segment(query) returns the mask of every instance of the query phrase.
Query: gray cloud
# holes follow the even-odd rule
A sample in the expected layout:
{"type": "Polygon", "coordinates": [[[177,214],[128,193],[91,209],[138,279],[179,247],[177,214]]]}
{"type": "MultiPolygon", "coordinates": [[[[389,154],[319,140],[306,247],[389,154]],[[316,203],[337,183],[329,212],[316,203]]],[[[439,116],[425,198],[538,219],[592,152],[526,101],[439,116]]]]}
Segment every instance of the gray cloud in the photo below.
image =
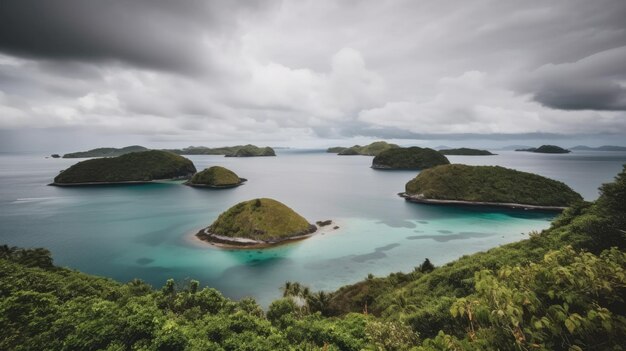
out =
{"type": "Polygon", "coordinates": [[[142,135],[159,142],[276,140],[281,141],[350,138],[438,139],[445,136],[455,139],[488,137],[494,140],[517,134],[523,140],[534,136],[626,134],[626,3],[622,0],[533,0],[521,2],[482,0],[425,3],[408,0],[357,1],[213,1],[187,0],[172,2],[161,0],[57,1],[5,0],[0,3],[0,130],[46,129],[97,130],[128,135],[128,139],[142,135]]]}

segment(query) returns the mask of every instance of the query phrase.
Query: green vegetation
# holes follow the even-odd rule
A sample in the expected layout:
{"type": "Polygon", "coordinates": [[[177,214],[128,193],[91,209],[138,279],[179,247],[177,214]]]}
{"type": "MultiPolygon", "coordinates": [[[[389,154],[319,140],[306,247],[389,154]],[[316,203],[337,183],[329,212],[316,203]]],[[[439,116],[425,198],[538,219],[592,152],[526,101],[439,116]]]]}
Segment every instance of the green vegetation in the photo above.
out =
{"type": "Polygon", "coordinates": [[[243,145],[224,147],[211,148],[202,146],[192,146],[181,149],[174,149],[164,150],[181,155],[224,155],[228,157],[242,157],[265,156],[275,156],[274,150],[270,147],[256,147],[258,146],[247,144],[249,145],[243,145]]]}
{"type": "Polygon", "coordinates": [[[375,156],[379,154],[383,151],[393,148],[399,148],[399,146],[395,144],[391,144],[384,141],[377,141],[367,145],[363,146],[357,145],[347,148],[337,147],[329,148],[326,152],[333,152],[329,150],[339,150],[337,155],[356,155],[375,156]]]}
{"type": "Polygon", "coordinates": [[[456,155],[475,156],[479,156],[494,155],[496,155],[490,152],[491,151],[486,150],[467,148],[457,148],[453,149],[443,149],[438,151],[444,155],[456,155]]]}
{"type": "Polygon", "coordinates": [[[440,165],[450,164],[449,160],[443,155],[435,150],[428,148],[411,147],[407,148],[394,148],[386,150],[380,153],[373,159],[372,168],[379,169],[424,169],[440,165]]]}
{"type": "Polygon", "coordinates": [[[406,184],[406,194],[415,195],[423,199],[454,200],[481,202],[511,203],[542,206],[568,206],[583,199],[583,198],[564,183],[537,175],[496,166],[471,166],[456,164],[439,166],[425,170],[406,184]]]}
{"type": "Polygon", "coordinates": [[[554,153],[558,154],[563,153],[569,153],[572,151],[553,145],[543,145],[537,148],[519,149],[514,150],[517,151],[524,151],[538,153],[554,153]]]}
{"type": "Polygon", "coordinates": [[[68,185],[86,183],[115,183],[148,181],[160,179],[167,179],[189,177],[197,171],[192,162],[184,157],[163,151],[153,150],[126,154],[111,158],[100,158],[82,161],[61,172],[54,180],[54,185],[68,185]]]}
{"type": "Polygon", "coordinates": [[[307,220],[285,205],[275,200],[266,198],[262,198],[242,202],[232,207],[220,215],[216,221],[207,230],[212,234],[229,237],[268,241],[284,239],[295,236],[311,233],[315,228],[307,220]]]}
{"type": "Polygon", "coordinates": [[[86,151],[70,153],[63,155],[63,158],[80,158],[103,157],[115,157],[130,153],[135,152],[147,151],[148,149],[142,146],[135,145],[133,146],[129,146],[122,148],[98,148],[86,151]]]}
{"type": "Polygon", "coordinates": [[[125,284],[53,266],[49,251],[41,249],[18,249],[0,245],[0,349],[5,350],[321,350],[413,350],[417,351],[458,350],[622,350],[626,331],[626,253],[626,166],[613,183],[602,185],[600,198],[595,203],[579,202],[560,215],[549,229],[531,235],[528,239],[464,257],[441,267],[434,267],[427,259],[411,273],[396,273],[384,278],[369,277],[363,281],[332,292],[313,292],[298,283],[286,282],[282,298],[273,302],[265,313],[252,299],[229,300],[213,289],[203,288],[194,280],[178,283],[170,280],[158,291],[137,279],[125,284]]]}
{"type": "Polygon", "coordinates": [[[347,149],[347,147],[329,147],[326,152],[329,153],[333,153],[337,154],[347,149]]]}
{"type": "Polygon", "coordinates": [[[220,188],[236,186],[242,184],[245,180],[238,177],[235,173],[228,169],[220,166],[213,166],[193,175],[193,177],[185,184],[193,186],[202,186],[220,188]]]}

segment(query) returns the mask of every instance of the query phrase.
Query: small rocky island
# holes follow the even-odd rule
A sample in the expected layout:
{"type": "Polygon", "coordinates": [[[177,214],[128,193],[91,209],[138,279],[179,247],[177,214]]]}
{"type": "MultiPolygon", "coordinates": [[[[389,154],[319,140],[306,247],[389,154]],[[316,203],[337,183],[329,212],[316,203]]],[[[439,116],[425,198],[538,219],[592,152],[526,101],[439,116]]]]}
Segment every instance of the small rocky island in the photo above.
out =
{"type": "Polygon", "coordinates": [[[332,153],[336,153],[341,156],[358,155],[371,156],[375,156],[386,150],[394,148],[399,148],[399,146],[395,144],[391,144],[384,141],[377,141],[365,146],[356,145],[347,148],[345,147],[332,147],[327,149],[327,152],[332,153]]]}
{"type": "Polygon", "coordinates": [[[398,194],[408,201],[430,204],[453,205],[487,206],[554,211],[560,211],[574,203],[582,200],[581,196],[564,183],[534,174],[496,166],[472,166],[456,164],[439,166],[422,171],[419,175],[406,184],[405,192],[398,194]]]}
{"type": "Polygon", "coordinates": [[[231,170],[220,166],[213,166],[193,175],[191,179],[184,184],[195,187],[202,187],[219,189],[224,188],[232,188],[240,185],[247,181],[245,178],[241,178],[231,170]]]}
{"type": "Polygon", "coordinates": [[[191,177],[196,171],[194,164],[189,159],[164,151],[153,150],[147,151],[130,153],[115,157],[108,158],[98,158],[82,161],[61,172],[50,185],[65,186],[144,183],[156,180],[173,179],[183,179],[191,177]]]}
{"type": "Polygon", "coordinates": [[[413,147],[407,148],[394,148],[386,150],[374,157],[372,164],[372,168],[386,170],[398,170],[402,169],[407,170],[418,170],[430,168],[435,166],[449,164],[449,160],[444,155],[437,151],[429,148],[413,147]]]}
{"type": "Polygon", "coordinates": [[[520,151],[529,152],[540,153],[559,154],[570,153],[571,151],[560,147],[555,145],[543,145],[537,148],[517,149],[514,151],[520,151]]]}
{"type": "Polygon", "coordinates": [[[438,151],[444,155],[452,155],[473,156],[487,156],[496,155],[487,150],[476,149],[468,148],[456,148],[452,149],[442,149],[438,151]]]}
{"type": "Polygon", "coordinates": [[[239,203],[221,214],[213,224],[199,231],[196,235],[200,239],[219,246],[249,248],[267,247],[279,244],[309,238],[318,228],[290,208],[278,201],[267,198],[260,198],[239,203]]]}

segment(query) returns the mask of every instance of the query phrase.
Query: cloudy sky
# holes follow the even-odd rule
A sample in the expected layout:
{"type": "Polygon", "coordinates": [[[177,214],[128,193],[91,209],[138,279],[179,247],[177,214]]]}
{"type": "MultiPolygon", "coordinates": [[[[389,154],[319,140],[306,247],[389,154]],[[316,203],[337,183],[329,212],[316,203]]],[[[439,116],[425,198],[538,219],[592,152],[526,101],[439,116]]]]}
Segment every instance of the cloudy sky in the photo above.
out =
{"type": "Polygon", "coordinates": [[[514,144],[562,139],[562,145],[626,143],[626,49],[626,0],[537,0],[515,1],[488,0],[430,1],[417,0],[327,1],[283,1],[117,0],[97,1],[75,0],[1,0],[0,7],[0,145],[5,150],[34,146],[68,148],[131,144],[158,145],[223,145],[244,142],[288,146],[322,146],[377,139],[401,140],[405,144],[496,142],[514,144]]]}

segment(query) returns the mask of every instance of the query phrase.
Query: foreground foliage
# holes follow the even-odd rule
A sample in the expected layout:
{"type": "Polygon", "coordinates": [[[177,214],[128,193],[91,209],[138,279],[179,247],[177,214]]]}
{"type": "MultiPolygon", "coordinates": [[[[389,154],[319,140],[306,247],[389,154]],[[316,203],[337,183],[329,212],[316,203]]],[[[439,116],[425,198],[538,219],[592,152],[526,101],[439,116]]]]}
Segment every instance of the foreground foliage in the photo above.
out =
{"type": "Polygon", "coordinates": [[[273,302],[265,312],[251,299],[231,301],[212,288],[201,288],[196,280],[178,283],[170,280],[158,291],[138,280],[125,284],[53,266],[49,251],[41,249],[22,249],[0,246],[0,350],[373,350],[623,350],[626,336],[626,254],[626,168],[613,183],[602,186],[600,199],[593,203],[577,203],[555,220],[550,228],[523,241],[465,257],[441,267],[434,267],[426,260],[411,273],[396,273],[384,278],[374,277],[331,293],[313,292],[298,283],[287,282],[283,288],[284,297],[273,302]]]}
{"type": "Polygon", "coordinates": [[[427,199],[460,200],[482,202],[514,203],[532,205],[555,206],[568,206],[582,200],[581,196],[564,183],[537,175],[497,166],[472,166],[457,164],[439,166],[425,170],[406,184],[406,193],[420,195],[427,199]]]}

